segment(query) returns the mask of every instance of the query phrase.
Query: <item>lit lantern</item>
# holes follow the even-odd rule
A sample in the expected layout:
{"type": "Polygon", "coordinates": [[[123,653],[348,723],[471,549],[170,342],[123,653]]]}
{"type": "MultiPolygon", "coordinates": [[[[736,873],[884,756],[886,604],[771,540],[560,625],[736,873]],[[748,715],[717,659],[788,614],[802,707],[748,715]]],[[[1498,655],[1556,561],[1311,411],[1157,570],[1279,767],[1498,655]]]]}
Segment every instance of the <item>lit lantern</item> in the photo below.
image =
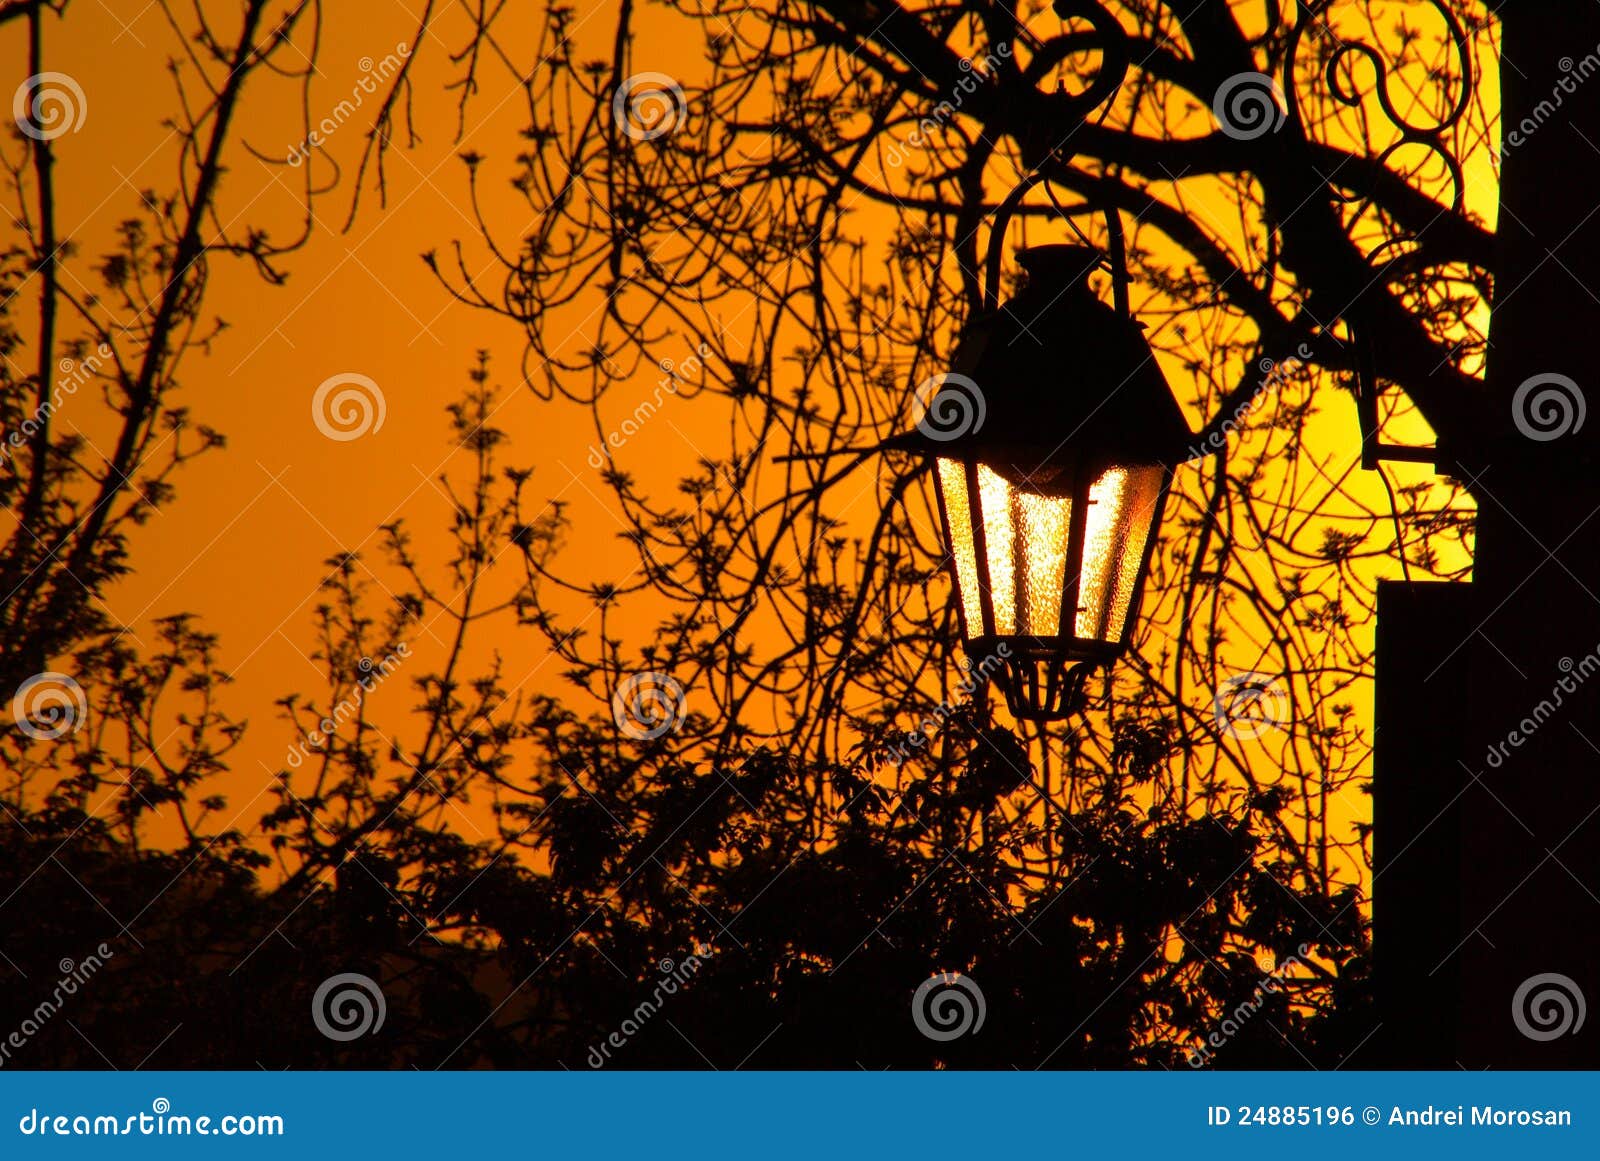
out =
{"type": "Polygon", "coordinates": [[[1015,298],[983,314],[963,333],[951,372],[924,385],[917,432],[894,442],[933,457],[950,570],[956,587],[970,666],[993,674],[1015,716],[1040,720],[1064,717],[1081,705],[1084,676],[1123,653],[1138,604],[1173,466],[1185,458],[1190,433],[1136,320],[1101,302],[1087,283],[1099,253],[1083,247],[1054,245],[1024,250],[1019,256],[1028,278],[1015,298]]]}

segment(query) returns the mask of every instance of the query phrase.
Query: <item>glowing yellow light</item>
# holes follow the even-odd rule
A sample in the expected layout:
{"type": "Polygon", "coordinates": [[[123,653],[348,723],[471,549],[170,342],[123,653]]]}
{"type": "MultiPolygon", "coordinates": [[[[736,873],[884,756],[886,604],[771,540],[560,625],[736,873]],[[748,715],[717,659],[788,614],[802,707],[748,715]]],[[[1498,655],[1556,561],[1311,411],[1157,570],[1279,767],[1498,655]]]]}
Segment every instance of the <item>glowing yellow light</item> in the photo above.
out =
{"type": "Polygon", "coordinates": [[[979,588],[978,565],[964,462],[940,457],[937,463],[951,550],[954,556],[959,594],[967,637],[977,637],[984,633],[979,588]]]}
{"type": "Polygon", "coordinates": [[[1015,539],[1011,517],[1011,485],[987,465],[981,463],[976,467],[987,562],[987,582],[994,615],[995,631],[1001,635],[1016,634],[1016,566],[1015,539]]]}
{"type": "Polygon", "coordinates": [[[1016,490],[1013,495],[1015,525],[1024,546],[1022,609],[1025,632],[1037,636],[1055,636],[1059,631],[1063,590],[1066,577],[1067,550],[1070,524],[1070,499],[1016,490]]]}
{"type": "Polygon", "coordinates": [[[1054,636],[1060,631],[1060,609],[1065,581],[1071,507],[1070,497],[1051,495],[1012,483],[985,464],[977,467],[987,560],[989,589],[998,633],[1054,636]]]}
{"type": "Polygon", "coordinates": [[[975,464],[976,489],[969,486],[969,465],[957,459],[939,458],[937,470],[964,623],[969,638],[990,635],[1047,638],[1068,637],[1114,645],[1122,642],[1162,490],[1163,469],[1156,465],[1112,466],[1076,493],[1085,507],[1079,572],[1074,587],[1070,575],[1073,494],[1068,470],[1052,478],[1048,468],[1029,476],[1005,465],[975,464]],[[1073,618],[1063,624],[1062,607],[1076,589],[1073,618]]]}
{"type": "Polygon", "coordinates": [[[1131,468],[1113,467],[1102,474],[1090,487],[1080,579],[1079,602],[1074,628],[1076,636],[1110,642],[1121,641],[1160,494],[1163,470],[1152,465],[1131,468]]]}

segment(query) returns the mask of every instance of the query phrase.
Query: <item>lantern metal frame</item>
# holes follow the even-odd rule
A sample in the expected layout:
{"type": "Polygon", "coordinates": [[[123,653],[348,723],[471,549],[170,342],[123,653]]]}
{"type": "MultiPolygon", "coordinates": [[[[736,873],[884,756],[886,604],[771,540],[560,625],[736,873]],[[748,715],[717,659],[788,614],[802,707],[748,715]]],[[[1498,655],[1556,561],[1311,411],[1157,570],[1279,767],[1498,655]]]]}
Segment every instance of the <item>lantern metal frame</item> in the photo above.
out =
{"type": "MultiPolygon", "coordinates": [[[[1149,571],[1174,467],[1188,457],[1190,433],[1131,308],[1122,225],[1114,208],[1104,207],[1109,254],[1087,246],[1057,245],[1026,248],[1018,256],[1029,278],[1015,299],[1001,303],[999,289],[1006,226],[1042,175],[1036,172],[1024,178],[998,208],[989,238],[981,311],[964,329],[946,383],[958,391],[979,390],[989,414],[955,436],[928,430],[926,423],[887,445],[963,465],[968,529],[949,507],[943,475],[936,489],[950,579],[957,595],[969,667],[998,684],[1014,717],[1055,721],[1083,708],[1086,675],[1125,653],[1149,571]],[[1016,608],[1014,631],[1002,632],[995,605],[980,464],[1033,492],[1069,500],[1057,632],[1046,636],[1026,631],[1016,608]],[[1118,467],[1160,469],[1154,500],[1131,519],[1145,521],[1138,558],[1114,636],[1083,636],[1077,626],[1083,611],[1084,554],[1090,528],[1093,487],[1118,467]],[[969,531],[975,585],[977,625],[972,623],[957,541],[969,531]],[[1061,391],[1063,368],[1086,351],[1090,370],[1078,380],[1092,382],[1100,391],[1061,391]],[[1087,283],[1099,268],[1110,268],[1114,302],[1105,305],[1087,283]],[[1047,315],[1059,326],[1043,336],[1029,328],[1047,315]],[[1026,335],[1034,346],[1012,351],[1026,335]],[[1041,473],[1055,476],[1039,486],[1041,473]]],[[[1127,569],[1109,561],[1098,581],[1108,584],[1127,569]]],[[[939,409],[939,394],[924,407],[924,418],[939,409]]],[[[1020,577],[1025,565],[1016,558],[1010,565],[1020,577]]]]}

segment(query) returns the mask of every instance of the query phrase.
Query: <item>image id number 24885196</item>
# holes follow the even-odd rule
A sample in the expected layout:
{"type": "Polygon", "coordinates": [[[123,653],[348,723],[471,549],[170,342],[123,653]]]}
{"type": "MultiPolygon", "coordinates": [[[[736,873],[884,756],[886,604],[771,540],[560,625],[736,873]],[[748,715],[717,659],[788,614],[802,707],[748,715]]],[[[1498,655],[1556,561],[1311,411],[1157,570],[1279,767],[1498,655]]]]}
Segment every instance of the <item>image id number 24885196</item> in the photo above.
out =
{"type": "Polygon", "coordinates": [[[1207,1124],[1211,1126],[1235,1126],[1242,1127],[1265,1126],[1348,1126],[1356,1123],[1356,1114],[1351,1106],[1264,1105],[1235,1107],[1216,1105],[1207,1107],[1207,1124]]]}

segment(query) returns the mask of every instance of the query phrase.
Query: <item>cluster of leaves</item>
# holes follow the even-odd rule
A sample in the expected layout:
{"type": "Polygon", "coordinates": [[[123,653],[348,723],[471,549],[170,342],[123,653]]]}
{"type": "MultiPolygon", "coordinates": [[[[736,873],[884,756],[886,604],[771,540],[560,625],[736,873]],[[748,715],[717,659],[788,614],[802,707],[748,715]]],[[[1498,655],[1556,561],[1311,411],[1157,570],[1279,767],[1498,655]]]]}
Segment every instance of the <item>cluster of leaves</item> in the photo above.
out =
{"type": "MultiPolygon", "coordinates": [[[[258,878],[250,848],[236,835],[203,835],[179,849],[142,849],[73,803],[8,814],[0,825],[0,885],[9,915],[0,1023],[24,1035],[7,1062],[18,1066],[145,1067],[1180,1067],[1223,1026],[1229,1031],[1207,1062],[1229,1068],[1340,1064],[1369,1032],[1364,926],[1354,897],[1333,901],[1296,889],[1291,868],[1258,865],[1273,804],[1235,816],[1172,816],[1111,797],[1095,809],[1057,815],[1045,834],[1023,822],[1031,788],[1008,791],[976,759],[894,801],[857,771],[810,772],[777,755],[755,755],[737,771],[662,769],[646,782],[585,764],[567,785],[550,782],[518,842],[525,858],[512,860],[415,819],[385,821],[319,880],[258,878]],[[977,1032],[946,1043],[925,1038],[913,1020],[911,996],[933,972],[963,972],[984,994],[986,1018],[977,1032]],[[386,997],[383,1027],[346,1044],[322,1036],[311,1013],[319,983],[347,971],[369,975],[386,997]],[[837,802],[836,836],[824,845],[811,836],[818,784],[837,802]],[[93,954],[105,964],[63,1000],[58,977],[93,954]],[[1315,949],[1302,972],[1273,989],[1271,969],[1305,946],[1315,949]],[[971,832],[982,839],[942,852],[926,835],[971,832]],[[664,1000],[660,985],[692,957],[699,968],[664,1000]],[[1017,871],[1044,844],[1055,850],[1053,870],[1017,871]]],[[[347,781],[317,807],[326,816],[370,819],[372,786],[348,771],[347,781]]],[[[965,718],[952,721],[946,740],[971,755],[1007,740],[965,718]]]]}

